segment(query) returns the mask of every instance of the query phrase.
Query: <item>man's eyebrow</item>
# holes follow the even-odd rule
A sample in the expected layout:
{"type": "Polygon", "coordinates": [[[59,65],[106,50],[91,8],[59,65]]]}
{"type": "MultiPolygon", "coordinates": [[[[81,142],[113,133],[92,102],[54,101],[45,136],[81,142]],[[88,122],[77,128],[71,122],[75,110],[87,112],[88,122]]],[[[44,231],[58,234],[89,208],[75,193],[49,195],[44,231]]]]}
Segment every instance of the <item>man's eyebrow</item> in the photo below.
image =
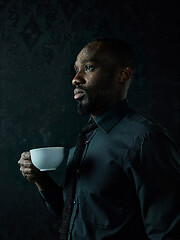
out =
{"type": "MultiPolygon", "coordinates": [[[[94,59],[86,59],[88,60],[84,60],[79,63],[81,64],[86,64],[88,62],[98,62],[94,59]]],[[[75,70],[77,67],[77,65],[75,61],[74,68],[75,70]]]]}
{"type": "MultiPolygon", "coordinates": [[[[84,64],[88,62],[96,62],[96,60],[94,59],[86,59],[88,60],[84,60],[79,63],[84,64]]],[[[75,61],[74,67],[77,67],[75,66],[77,65],[75,61]]]]}
{"type": "Polygon", "coordinates": [[[88,60],[83,60],[81,63],[83,64],[89,62],[96,62],[96,60],[94,59],[86,59],[88,60]]]}

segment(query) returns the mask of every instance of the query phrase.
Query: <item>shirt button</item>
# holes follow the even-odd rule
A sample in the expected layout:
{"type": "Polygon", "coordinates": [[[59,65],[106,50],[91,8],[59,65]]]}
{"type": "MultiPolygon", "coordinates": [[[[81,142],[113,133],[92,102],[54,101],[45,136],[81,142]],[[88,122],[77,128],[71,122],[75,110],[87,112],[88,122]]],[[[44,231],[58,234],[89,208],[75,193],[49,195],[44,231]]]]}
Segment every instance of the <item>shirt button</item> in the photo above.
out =
{"type": "Polygon", "coordinates": [[[76,202],[75,198],[73,201],[73,204],[77,203],[76,202]]]}
{"type": "Polygon", "coordinates": [[[78,175],[80,171],[80,170],[78,168],[76,171],[78,175]]]}

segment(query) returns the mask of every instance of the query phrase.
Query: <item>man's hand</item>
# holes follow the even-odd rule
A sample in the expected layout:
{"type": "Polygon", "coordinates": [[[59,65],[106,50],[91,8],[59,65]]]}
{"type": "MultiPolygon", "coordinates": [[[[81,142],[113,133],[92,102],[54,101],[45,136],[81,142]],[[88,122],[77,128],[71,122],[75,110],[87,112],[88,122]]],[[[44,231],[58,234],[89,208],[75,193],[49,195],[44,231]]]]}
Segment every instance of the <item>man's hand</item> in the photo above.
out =
{"type": "Polygon", "coordinates": [[[23,152],[21,155],[21,157],[19,161],[18,160],[19,167],[20,165],[20,170],[22,174],[28,181],[36,183],[37,182],[41,181],[44,177],[47,174],[43,172],[42,172],[33,165],[31,159],[30,153],[29,151],[27,152],[23,152]]]}

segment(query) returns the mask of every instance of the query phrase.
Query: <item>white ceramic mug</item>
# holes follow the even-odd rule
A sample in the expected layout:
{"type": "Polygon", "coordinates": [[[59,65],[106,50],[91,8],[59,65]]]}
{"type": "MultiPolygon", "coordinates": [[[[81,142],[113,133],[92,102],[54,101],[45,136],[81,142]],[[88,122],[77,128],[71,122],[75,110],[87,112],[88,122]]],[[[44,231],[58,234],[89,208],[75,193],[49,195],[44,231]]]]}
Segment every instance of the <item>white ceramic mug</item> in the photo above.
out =
{"type": "Polygon", "coordinates": [[[39,169],[41,171],[47,171],[56,170],[58,166],[62,163],[64,155],[64,147],[46,147],[44,148],[30,149],[31,158],[33,165],[39,169]]]}

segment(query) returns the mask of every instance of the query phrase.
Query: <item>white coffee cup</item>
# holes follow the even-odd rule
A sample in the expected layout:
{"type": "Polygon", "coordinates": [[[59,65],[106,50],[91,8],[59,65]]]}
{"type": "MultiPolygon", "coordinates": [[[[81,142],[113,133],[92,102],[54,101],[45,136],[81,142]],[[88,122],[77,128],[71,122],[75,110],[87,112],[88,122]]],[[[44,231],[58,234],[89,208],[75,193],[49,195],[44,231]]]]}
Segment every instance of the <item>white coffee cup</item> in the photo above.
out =
{"type": "Polygon", "coordinates": [[[64,155],[64,147],[44,147],[46,148],[42,148],[32,149],[30,150],[31,158],[33,165],[41,171],[47,171],[56,170],[58,166],[62,163],[64,155]]]}

